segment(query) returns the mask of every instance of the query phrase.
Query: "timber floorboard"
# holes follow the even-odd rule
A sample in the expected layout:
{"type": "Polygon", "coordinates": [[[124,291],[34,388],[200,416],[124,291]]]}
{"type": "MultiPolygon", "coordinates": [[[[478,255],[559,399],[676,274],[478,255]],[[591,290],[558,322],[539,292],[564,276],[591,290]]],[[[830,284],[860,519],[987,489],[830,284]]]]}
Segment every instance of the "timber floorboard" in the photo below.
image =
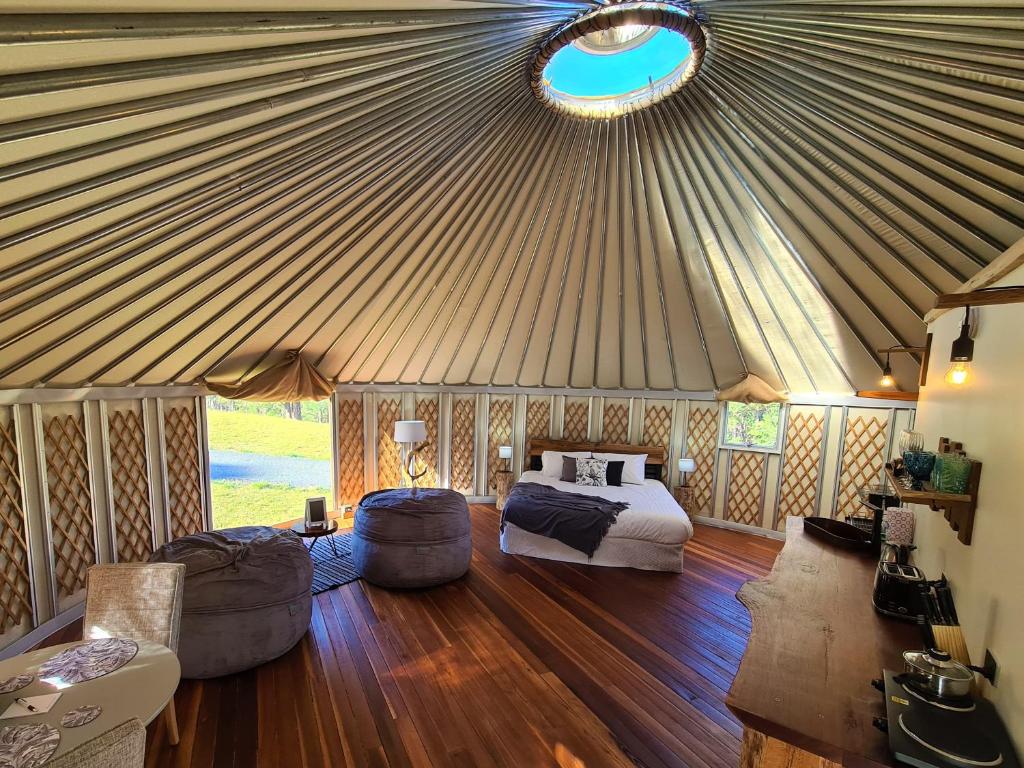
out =
{"type": "MultiPolygon", "coordinates": [[[[528,766],[594,768],[639,765],[651,768],[738,766],[742,729],[723,703],[750,633],[749,615],[734,596],[743,581],[768,574],[782,542],[734,531],[699,525],[686,548],[682,575],[574,565],[503,554],[498,545],[498,514],[492,505],[471,505],[474,547],[470,573],[455,583],[424,591],[386,591],[360,581],[314,596],[310,631],[287,655],[254,670],[210,681],[182,680],[175,699],[182,741],[170,747],[162,717],[148,727],[146,767],[230,768],[350,766],[354,768],[528,766]]],[[[52,636],[47,643],[67,642],[81,635],[80,622],[52,636]]]]}

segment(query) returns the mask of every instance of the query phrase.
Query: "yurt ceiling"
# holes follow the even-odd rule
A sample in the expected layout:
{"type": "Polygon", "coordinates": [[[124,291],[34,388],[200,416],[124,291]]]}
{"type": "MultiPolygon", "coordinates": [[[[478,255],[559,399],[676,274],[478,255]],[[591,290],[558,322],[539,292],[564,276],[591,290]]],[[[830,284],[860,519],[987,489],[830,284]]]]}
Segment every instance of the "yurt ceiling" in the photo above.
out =
{"type": "MultiPolygon", "coordinates": [[[[237,381],[297,350],[335,382],[705,391],[729,386],[751,371],[777,388],[801,393],[876,389],[887,346],[924,342],[923,318],[937,294],[953,290],[1024,234],[1024,5],[1008,2],[773,0],[703,0],[687,6],[707,34],[707,56],[694,79],[661,103],[609,120],[565,115],[538,101],[529,84],[533,54],[551,33],[594,5],[571,1],[453,0],[290,3],[221,0],[150,2],[0,0],[0,40],[0,386],[9,388],[237,381]]],[[[899,386],[916,389],[917,360],[903,354],[892,359],[899,386]]]]}

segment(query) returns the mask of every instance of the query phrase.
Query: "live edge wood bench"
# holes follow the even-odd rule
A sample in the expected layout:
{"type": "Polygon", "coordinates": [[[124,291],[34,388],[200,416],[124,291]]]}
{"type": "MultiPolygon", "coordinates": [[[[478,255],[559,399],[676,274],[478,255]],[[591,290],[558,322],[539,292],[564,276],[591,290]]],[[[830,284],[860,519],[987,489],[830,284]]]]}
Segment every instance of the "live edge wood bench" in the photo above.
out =
{"type": "Polygon", "coordinates": [[[869,684],[885,668],[902,670],[902,651],[922,645],[917,627],[878,615],[870,604],[876,562],[874,558],[828,546],[804,534],[802,517],[788,517],[785,544],[771,573],[764,579],[748,582],[736,594],[752,615],[751,638],[725,703],[745,726],[741,762],[743,768],[785,766],[791,768],[845,766],[864,768],[896,765],[888,749],[887,736],[872,725],[872,718],[884,715],[883,696],[869,684]]]}

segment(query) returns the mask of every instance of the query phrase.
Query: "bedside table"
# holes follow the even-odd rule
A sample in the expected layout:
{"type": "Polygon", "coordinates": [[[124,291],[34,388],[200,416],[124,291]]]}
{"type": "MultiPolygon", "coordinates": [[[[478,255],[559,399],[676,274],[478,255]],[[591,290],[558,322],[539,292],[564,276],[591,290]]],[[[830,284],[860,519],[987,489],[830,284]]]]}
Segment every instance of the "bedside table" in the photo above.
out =
{"type": "Polygon", "coordinates": [[[502,511],[505,500],[513,484],[513,473],[509,470],[501,470],[496,473],[496,489],[497,493],[495,505],[498,511],[502,511]]]}
{"type": "Polygon", "coordinates": [[[692,486],[677,486],[674,491],[674,498],[683,510],[689,514],[694,505],[694,491],[692,486]]]}

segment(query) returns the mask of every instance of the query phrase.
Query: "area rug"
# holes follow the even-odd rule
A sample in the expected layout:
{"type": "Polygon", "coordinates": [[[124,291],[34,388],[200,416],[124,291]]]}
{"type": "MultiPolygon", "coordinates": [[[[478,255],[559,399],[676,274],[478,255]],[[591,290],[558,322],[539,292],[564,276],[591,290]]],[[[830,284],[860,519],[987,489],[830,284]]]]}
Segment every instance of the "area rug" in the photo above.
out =
{"type": "Polygon", "coordinates": [[[311,589],[313,596],[356,580],[360,577],[354,568],[351,557],[351,532],[335,534],[333,538],[337,552],[335,557],[330,545],[330,540],[325,537],[318,540],[312,555],[314,565],[312,587],[311,589]]]}

